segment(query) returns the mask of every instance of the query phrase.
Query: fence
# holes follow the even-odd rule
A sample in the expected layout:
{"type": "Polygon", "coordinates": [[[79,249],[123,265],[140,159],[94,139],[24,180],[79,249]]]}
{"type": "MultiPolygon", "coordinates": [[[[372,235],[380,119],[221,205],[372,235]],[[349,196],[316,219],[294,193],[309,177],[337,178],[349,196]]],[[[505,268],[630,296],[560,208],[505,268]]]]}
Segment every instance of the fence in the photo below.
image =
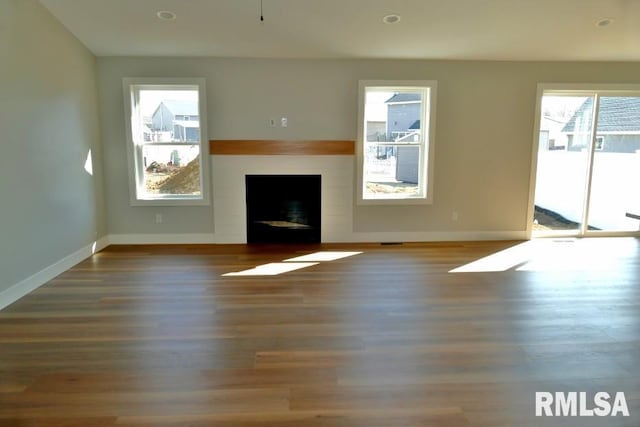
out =
{"type": "MultiPolygon", "coordinates": [[[[589,218],[589,225],[604,230],[638,230],[638,221],[625,217],[626,212],[640,212],[640,153],[625,153],[595,152],[589,218]]],[[[587,166],[587,152],[552,151],[540,150],[538,160],[535,200],[536,205],[554,212],[574,222],[580,222],[585,195],[587,166]]]]}

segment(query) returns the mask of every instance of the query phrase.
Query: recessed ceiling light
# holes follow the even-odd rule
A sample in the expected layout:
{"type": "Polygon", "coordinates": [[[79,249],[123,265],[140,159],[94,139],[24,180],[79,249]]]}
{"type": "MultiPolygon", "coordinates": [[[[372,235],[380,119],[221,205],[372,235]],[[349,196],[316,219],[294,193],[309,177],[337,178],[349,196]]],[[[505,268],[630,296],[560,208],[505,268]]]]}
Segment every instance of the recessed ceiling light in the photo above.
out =
{"type": "Polygon", "coordinates": [[[387,24],[393,24],[398,23],[401,19],[400,15],[395,14],[391,14],[383,17],[383,22],[387,24]]]}
{"type": "Polygon", "coordinates": [[[176,19],[176,15],[174,12],[170,11],[158,11],[157,14],[156,14],[159,19],[167,21],[175,20],[176,19]]]}
{"type": "Polygon", "coordinates": [[[610,25],[614,22],[614,19],[612,18],[604,18],[597,20],[595,23],[596,26],[601,28],[606,27],[610,25]]]}

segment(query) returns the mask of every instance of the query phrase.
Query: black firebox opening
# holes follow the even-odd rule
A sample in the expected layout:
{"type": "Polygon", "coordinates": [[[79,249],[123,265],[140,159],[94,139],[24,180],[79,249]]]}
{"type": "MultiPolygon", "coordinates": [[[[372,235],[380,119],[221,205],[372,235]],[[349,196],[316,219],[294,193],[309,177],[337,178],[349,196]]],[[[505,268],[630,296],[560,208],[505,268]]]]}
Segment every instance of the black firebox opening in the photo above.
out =
{"type": "Polygon", "coordinates": [[[247,243],[319,243],[321,239],[321,175],[246,175],[247,231],[247,243]]]}

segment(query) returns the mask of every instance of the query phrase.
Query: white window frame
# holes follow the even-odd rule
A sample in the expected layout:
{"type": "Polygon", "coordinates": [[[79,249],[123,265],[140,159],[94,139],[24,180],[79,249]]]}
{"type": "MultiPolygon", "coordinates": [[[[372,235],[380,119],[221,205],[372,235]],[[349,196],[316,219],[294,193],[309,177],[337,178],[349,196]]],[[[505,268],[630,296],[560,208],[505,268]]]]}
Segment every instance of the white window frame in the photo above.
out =
{"type": "Polygon", "coordinates": [[[437,86],[437,81],[433,80],[359,80],[358,103],[357,165],[357,205],[401,205],[432,204],[434,199],[434,191],[435,137],[437,86]],[[365,198],[364,185],[364,173],[365,161],[364,156],[366,140],[365,130],[366,126],[365,119],[365,94],[368,89],[395,91],[421,91],[425,90],[428,95],[422,99],[422,114],[421,121],[423,130],[420,143],[415,145],[420,147],[421,156],[419,162],[419,187],[422,193],[413,197],[383,196],[372,198],[365,198]]]}
{"type": "Polygon", "coordinates": [[[130,205],[135,206],[198,206],[210,204],[209,165],[208,135],[206,125],[207,121],[206,104],[206,87],[204,78],[123,78],[123,88],[128,162],[130,205]],[[140,91],[153,89],[158,90],[184,90],[186,85],[198,90],[200,140],[199,144],[200,154],[200,195],[159,195],[149,196],[140,191],[143,186],[144,175],[142,153],[143,141],[136,141],[133,135],[143,135],[140,131],[133,129],[142,123],[141,113],[138,108],[140,91]],[[134,117],[139,117],[135,121],[134,117]]]}

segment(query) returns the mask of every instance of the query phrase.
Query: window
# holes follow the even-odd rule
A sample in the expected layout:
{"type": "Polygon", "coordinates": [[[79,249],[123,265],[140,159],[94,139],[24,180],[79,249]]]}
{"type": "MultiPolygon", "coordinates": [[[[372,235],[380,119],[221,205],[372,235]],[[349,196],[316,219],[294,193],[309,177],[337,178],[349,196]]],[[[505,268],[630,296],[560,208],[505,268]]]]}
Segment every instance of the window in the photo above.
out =
{"type": "Polygon", "coordinates": [[[435,126],[436,81],[360,81],[359,95],[358,158],[358,204],[398,204],[431,203],[433,199],[433,154],[435,126]]]}
{"type": "Polygon", "coordinates": [[[595,149],[598,151],[602,151],[604,147],[604,137],[602,136],[597,136],[596,139],[595,145],[595,149]]]}
{"type": "Polygon", "coordinates": [[[132,205],[200,205],[209,203],[207,172],[207,162],[205,95],[204,79],[150,79],[126,78],[123,82],[124,87],[130,183],[130,199],[132,205]]]}

